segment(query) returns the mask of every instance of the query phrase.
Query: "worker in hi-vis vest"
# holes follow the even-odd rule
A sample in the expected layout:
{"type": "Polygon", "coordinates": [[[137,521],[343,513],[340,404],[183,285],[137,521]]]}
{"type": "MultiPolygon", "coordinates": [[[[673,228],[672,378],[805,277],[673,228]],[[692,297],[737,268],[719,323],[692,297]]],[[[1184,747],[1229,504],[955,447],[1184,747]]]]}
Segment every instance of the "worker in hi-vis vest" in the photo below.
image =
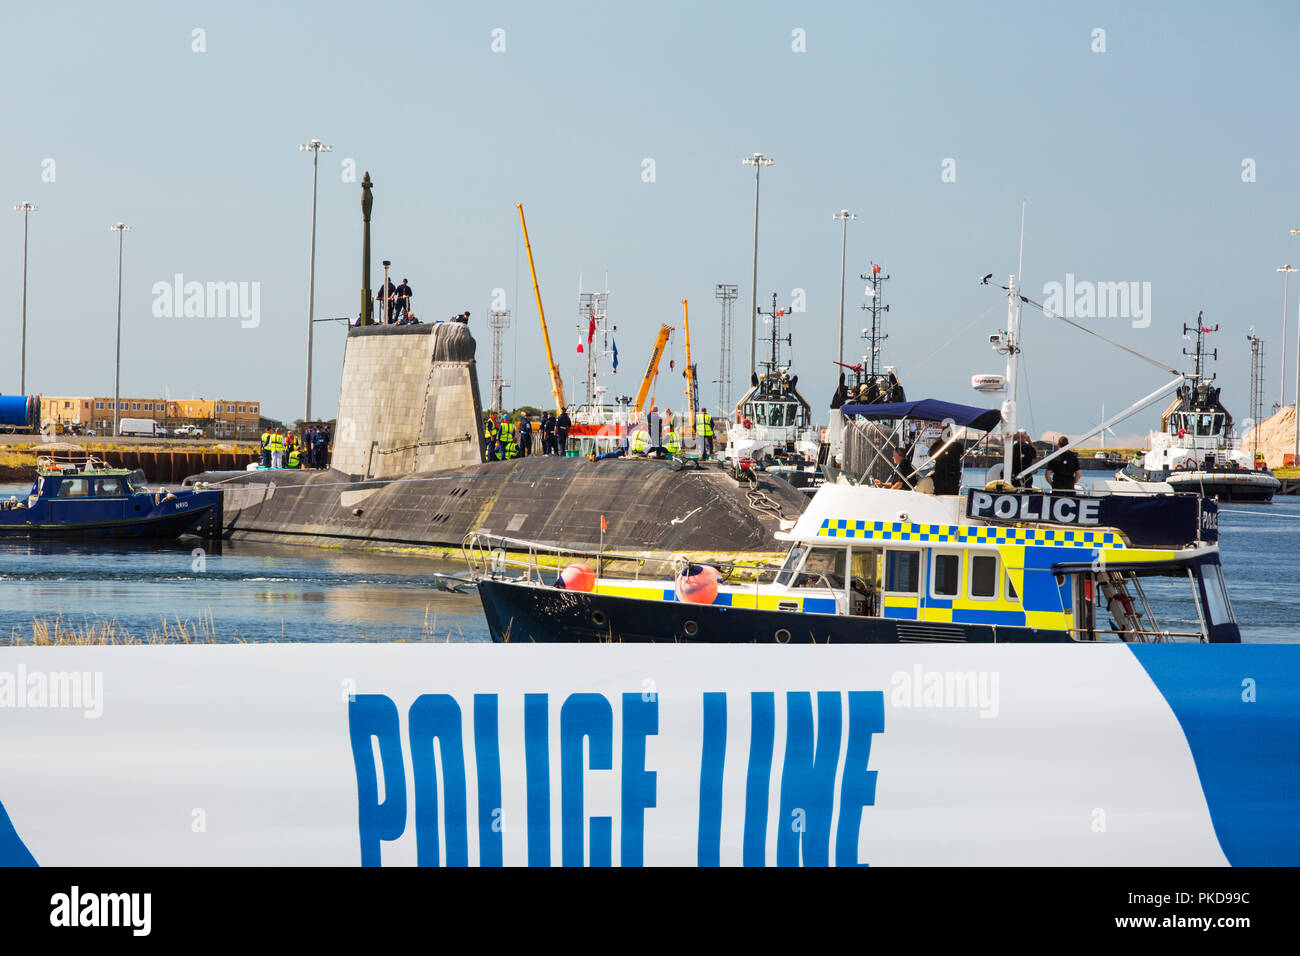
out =
{"type": "Polygon", "coordinates": [[[285,440],[280,428],[275,428],[270,440],[271,456],[271,467],[277,469],[283,467],[283,456],[285,445],[285,440]]]}
{"type": "Polygon", "coordinates": [[[508,460],[514,458],[517,450],[514,424],[507,418],[503,418],[499,426],[499,436],[500,460],[508,460]]]}
{"type": "Polygon", "coordinates": [[[271,431],[268,429],[262,433],[261,438],[262,467],[269,467],[271,463],[271,452],[270,445],[271,431]]]}
{"type": "Polygon", "coordinates": [[[632,454],[643,456],[647,454],[650,446],[648,433],[642,428],[638,428],[632,437],[630,449],[632,454]]]}
{"type": "Polygon", "coordinates": [[[299,450],[296,446],[290,450],[287,459],[287,467],[291,469],[301,468],[301,459],[299,450]]]}
{"type": "Polygon", "coordinates": [[[494,416],[489,416],[484,429],[484,435],[486,455],[486,459],[489,461],[497,460],[497,446],[499,433],[494,416]]]}
{"type": "Polygon", "coordinates": [[[667,435],[664,446],[664,450],[670,455],[677,455],[680,451],[680,440],[678,431],[675,427],[667,435]]]}
{"type": "Polygon", "coordinates": [[[713,419],[708,413],[706,408],[702,408],[696,415],[696,429],[697,435],[702,441],[702,451],[705,458],[712,457],[714,449],[714,438],[713,419]]]}

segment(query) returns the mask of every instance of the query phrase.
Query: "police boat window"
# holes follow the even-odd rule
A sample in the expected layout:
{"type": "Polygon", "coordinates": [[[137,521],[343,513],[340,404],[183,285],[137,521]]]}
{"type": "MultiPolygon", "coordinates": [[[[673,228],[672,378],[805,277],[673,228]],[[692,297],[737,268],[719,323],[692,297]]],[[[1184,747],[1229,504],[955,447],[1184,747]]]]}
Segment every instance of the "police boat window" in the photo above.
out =
{"type": "Polygon", "coordinates": [[[913,550],[891,550],[886,552],[885,590],[892,593],[915,594],[919,589],[920,552],[913,550]]]}
{"type": "Polygon", "coordinates": [[[970,579],[968,589],[969,596],[973,598],[994,599],[997,595],[999,560],[996,555],[979,555],[973,554],[970,559],[970,579]]]}
{"type": "Polygon", "coordinates": [[[1009,600],[1016,600],[1019,598],[1013,581],[1008,570],[1005,575],[1006,595],[1009,600]]]}
{"type": "Polygon", "coordinates": [[[88,480],[84,478],[65,478],[61,482],[57,497],[63,498],[84,497],[88,497],[88,480]]]}
{"type": "Polygon", "coordinates": [[[846,549],[812,548],[809,553],[802,572],[795,582],[795,587],[827,587],[839,588],[843,586],[846,558],[846,549]]]}
{"type": "Polygon", "coordinates": [[[95,479],[95,495],[103,497],[120,496],[126,493],[120,477],[111,477],[109,478],[101,478],[95,479]]]}
{"type": "Polygon", "coordinates": [[[789,550],[781,571],[776,577],[776,584],[786,586],[790,584],[792,572],[798,568],[807,549],[800,546],[794,546],[789,550]]]}
{"type": "Polygon", "coordinates": [[[1207,602],[1208,623],[1212,625],[1231,623],[1234,619],[1224,585],[1220,566],[1208,567],[1203,568],[1202,574],[1207,602]]]}
{"type": "Polygon", "coordinates": [[[937,553],[932,556],[932,568],[931,595],[937,597],[954,597],[958,595],[960,588],[960,574],[961,558],[960,554],[944,553],[937,553]]]}

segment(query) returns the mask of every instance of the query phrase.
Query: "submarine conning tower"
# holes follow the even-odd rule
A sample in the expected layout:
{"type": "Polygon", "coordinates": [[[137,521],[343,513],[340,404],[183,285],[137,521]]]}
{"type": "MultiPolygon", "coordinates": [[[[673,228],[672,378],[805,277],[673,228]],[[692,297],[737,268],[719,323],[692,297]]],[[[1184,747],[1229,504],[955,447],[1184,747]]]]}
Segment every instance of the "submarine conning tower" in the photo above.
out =
{"type": "Polygon", "coordinates": [[[354,326],[349,329],[345,348],[332,467],[360,479],[393,477],[478,464],[484,460],[480,400],[475,361],[476,344],[465,322],[440,322],[431,324],[354,326]]]}

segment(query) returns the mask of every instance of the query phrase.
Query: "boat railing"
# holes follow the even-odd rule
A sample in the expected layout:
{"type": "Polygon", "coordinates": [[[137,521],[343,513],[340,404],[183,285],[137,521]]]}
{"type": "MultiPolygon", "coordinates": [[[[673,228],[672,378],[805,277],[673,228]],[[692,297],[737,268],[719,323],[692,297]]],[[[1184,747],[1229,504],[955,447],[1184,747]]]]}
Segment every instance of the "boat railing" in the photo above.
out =
{"type": "Polygon", "coordinates": [[[716,568],[725,582],[748,594],[751,586],[756,599],[764,594],[763,586],[777,584],[780,574],[789,575],[792,582],[806,580],[808,584],[788,585],[792,588],[824,591],[839,606],[839,598],[847,589],[843,586],[837,588],[822,572],[802,571],[767,565],[741,565],[724,562],[710,562],[680,554],[658,557],[598,549],[568,548],[476,530],[466,535],[462,542],[462,552],[473,579],[511,579],[534,584],[546,584],[572,563],[589,564],[598,578],[613,577],[631,580],[677,578],[693,565],[716,568]]]}
{"type": "Polygon", "coordinates": [[[462,553],[473,577],[521,577],[528,582],[540,582],[543,569],[557,573],[570,563],[591,563],[598,576],[605,570],[617,569],[637,579],[648,565],[671,565],[671,559],[653,559],[643,555],[596,549],[570,548],[476,530],[466,535],[462,542],[462,553]]]}
{"type": "Polygon", "coordinates": [[[110,467],[106,461],[88,452],[64,452],[38,456],[37,467],[38,472],[50,472],[99,469],[106,469],[110,467]]]}
{"type": "Polygon", "coordinates": [[[1095,628],[1089,629],[1072,628],[1071,633],[1077,640],[1091,640],[1093,635],[1114,635],[1126,643],[1171,643],[1177,638],[1193,638],[1200,642],[1205,642],[1205,635],[1199,632],[1183,632],[1179,631],[1135,629],[1125,630],[1095,628]]]}

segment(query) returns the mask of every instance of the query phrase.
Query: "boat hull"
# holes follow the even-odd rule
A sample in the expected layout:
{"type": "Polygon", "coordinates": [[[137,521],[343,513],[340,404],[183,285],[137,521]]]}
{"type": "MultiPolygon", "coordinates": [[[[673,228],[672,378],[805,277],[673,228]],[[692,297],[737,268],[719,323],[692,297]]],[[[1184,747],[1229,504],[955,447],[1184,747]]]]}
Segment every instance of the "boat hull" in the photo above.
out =
{"type": "Polygon", "coordinates": [[[168,539],[199,531],[219,509],[219,493],[213,492],[204,501],[164,502],[154,507],[151,512],[129,518],[91,518],[79,521],[56,520],[42,509],[11,509],[0,511],[0,538],[55,538],[168,539]]]}
{"type": "Polygon", "coordinates": [[[1075,643],[1066,631],[1007,626],[937,623],[839,615],[775,611],[641,599],[485,579],[479,582],[479,592],[493,641],[516,643],[705,643],[876,644],[915,643],[1075,643]]]}
{"type": "Polygon", "coordinates": [[[1243,470],[1166,470],[1150,471],[1140,467],[1130,466],[1115,477],[1147,482],[1166,482],[1177,492],[1200,494],[1204,497],[1227,502],[1245,502],[1268,503],[1280,489],[1282,483],[1269,472],[1243,470]]]}

